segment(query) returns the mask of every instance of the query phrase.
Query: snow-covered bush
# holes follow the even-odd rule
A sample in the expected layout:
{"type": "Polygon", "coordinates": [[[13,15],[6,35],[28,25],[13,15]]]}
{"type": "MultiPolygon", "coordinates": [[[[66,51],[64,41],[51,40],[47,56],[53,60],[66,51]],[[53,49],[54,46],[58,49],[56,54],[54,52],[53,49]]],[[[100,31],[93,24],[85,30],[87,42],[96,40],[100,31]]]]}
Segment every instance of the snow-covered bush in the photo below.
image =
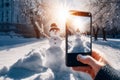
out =
{"type": "Polygon", "coordinates": [[[32,77],[32,80],[52,80],[54,79],[54,75],[51,69],[50,69],[46,67],[44,67],[44,62],[45,58],[43,57],[45,57],[44,53],[45,55],[44,51],[42,51],[41,49],[38,49],[30,51],[27,55],[24,55],[26,56],[20,59],[14,64],[11,66],[7,74],[7,78],[18,79],[23,79],[27,80],[28,79],[30,78],[28,77],[35,76],[33,75],[38,74],[38,76],[37,76],[33,79],[32,77]],[[25,78],[26,78],[28,78],[26,79],[25,78]]]}
{"type": "Polygon", "coordinates": [[[43,66],[44,62],[45,57],[44,59],[45,56],[44,54],[46,54],[41,50],[36,50],[38,49],[34,50],[33,50],[26,55],[25,56],[24,58],[18,60],[11,68],[18,67],[26,68],[27,69],[35,71],[41,71],[41,67],[43,66]]]}
{"type": "Polygon", "coordinates": [[[41,73],[33,80],[54,80],[54,75],[51,69],[47,69],[46,72],[41,73]]]}
{"type": "Polygon", "coordinates": [[[5,65],[0,71],[0,76],[3,76],[7,74],[8,70],[8,69],[5,65]]]}

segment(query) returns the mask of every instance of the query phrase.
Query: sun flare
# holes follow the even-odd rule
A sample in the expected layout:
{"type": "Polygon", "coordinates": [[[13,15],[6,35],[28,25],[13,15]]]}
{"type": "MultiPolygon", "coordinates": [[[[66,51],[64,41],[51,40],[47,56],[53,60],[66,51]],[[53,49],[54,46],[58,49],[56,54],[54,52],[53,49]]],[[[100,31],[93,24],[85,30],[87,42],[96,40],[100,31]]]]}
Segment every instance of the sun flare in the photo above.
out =
{"type": "Polygon", "coordinates": [[[83,20],[75,19],[73,22],[73,23],[75,27],[73,27],[77,30],[78,29],[82,31],[83,33],[85,24],[82,24],[85,22],[83,20]]]}
{"type": "Polygon", "coordinates": [[[54,14],[54,20],[55,22],[62,31],[66,30],[65,29],[66,20],[69,16],[69,8],[62,4],[63,5],[56,5],[56,6],[53,11],[54,11],[53,16],[54,14]]]}
{"type": "Polygon", "coordinates": [[[62,7],[61,7],[59,8],[58,9],[57,14],[58,20],[64,23],[65,23],[67,18],[69,15],[69,14],[68,10],[62,7]]]}

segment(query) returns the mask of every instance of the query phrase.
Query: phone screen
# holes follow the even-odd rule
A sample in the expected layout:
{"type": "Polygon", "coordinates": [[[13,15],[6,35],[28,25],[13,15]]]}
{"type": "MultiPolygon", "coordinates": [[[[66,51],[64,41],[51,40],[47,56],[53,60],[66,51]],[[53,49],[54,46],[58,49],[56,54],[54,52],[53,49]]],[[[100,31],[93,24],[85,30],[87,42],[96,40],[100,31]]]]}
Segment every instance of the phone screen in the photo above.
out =
{"type": "Polygon", "coordinates": [[[75,14],[71,14],[68,19],[66,23],[66,42],[67,40],[66,44],[67,48],[66,46],[66,55],[68,55],[67,58],[69,62],[66,63],[72,62],[71,63],[67,65],[75,66],[82,65],[81,63],[77,63],[77,62],[76,58],[78,54],[85,55],[90,55],[92,50],[91,49],[92,45],[91,38],[92,40],[91,31],[91,17],[89,13],[85,15],[82,15],[79,13],[75,14]]]}

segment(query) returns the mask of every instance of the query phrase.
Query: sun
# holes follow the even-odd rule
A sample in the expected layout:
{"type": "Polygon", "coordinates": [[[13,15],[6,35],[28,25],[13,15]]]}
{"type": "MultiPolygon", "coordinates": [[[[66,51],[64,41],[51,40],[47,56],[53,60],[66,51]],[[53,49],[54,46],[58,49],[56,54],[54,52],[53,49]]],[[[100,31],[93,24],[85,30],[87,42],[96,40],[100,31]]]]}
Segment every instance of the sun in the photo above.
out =
{"type": "Polygon", "coordinates": [[[66,20],[69,15],[69,14],[68,10],[63,7],[59,7],[57,13],[56,13],[59,21],[63,22],[64,24],[66,21],[66,20]]]}
{"type": "Polygon", "coordinates": [[[53,10],[53,15],[52,13],[54,20],[54,21],[63,32],[65,29],[65,27],[66,21],[69,16],[69,8],[62,4],[61,5],[59,4],[58,6],[57,4],[53,10]]]}
{"type": "Polygon", "coordinates": [[[81,30],[81,32],[84,32],[84,27],[85,25],[83,20],[76,18],[73,20],[74,27],[77,31],[77,29],[81,30]]]}

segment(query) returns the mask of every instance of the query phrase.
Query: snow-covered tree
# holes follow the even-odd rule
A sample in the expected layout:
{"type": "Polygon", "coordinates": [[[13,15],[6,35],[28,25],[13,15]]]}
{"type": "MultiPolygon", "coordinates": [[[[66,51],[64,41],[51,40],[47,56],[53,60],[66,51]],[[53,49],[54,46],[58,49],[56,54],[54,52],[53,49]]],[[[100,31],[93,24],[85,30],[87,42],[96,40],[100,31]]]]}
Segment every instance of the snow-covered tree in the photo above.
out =
{"type": "MultiPolygon", "coordinates": [[[[43,0],[19,0],[19,3],[18,9],[20,9],[20,12],[22,16],[26,17],[28,23],[32,25],[36,34],[36,37],[38,38],[43,35],[42,34],[43,29],[42,31],[43,27],[43,26],[45,22],[46,18],[45,14],[46,16],[46,6],[43,0]],[[40,27],[41,31],[37,28],[40,27]],[[37,22],[38,25],[36,25],[37,22]]],[[[17,1],[18,1],[18,0],[14,0],[17,1]]]]}
{"type": "Polygon", "coordinates": [[[120,6],[120,1],[118,0],[108,0],[110,1],[106,0],[94,0],[96,1],[91,1],[91,6],[90,10],[91,8],[93,15],[93,34],[95,38],[96,41],[97,39],[97,37],[99,30],[102,30],[103,38],[103,40],[106,40],[106,32],[110,31],[110,30],[115,28],[115,27],[119,29],[119,22],[118,22],[120,18],[119,19],[120,13],[119,14],[120,6]]]}

